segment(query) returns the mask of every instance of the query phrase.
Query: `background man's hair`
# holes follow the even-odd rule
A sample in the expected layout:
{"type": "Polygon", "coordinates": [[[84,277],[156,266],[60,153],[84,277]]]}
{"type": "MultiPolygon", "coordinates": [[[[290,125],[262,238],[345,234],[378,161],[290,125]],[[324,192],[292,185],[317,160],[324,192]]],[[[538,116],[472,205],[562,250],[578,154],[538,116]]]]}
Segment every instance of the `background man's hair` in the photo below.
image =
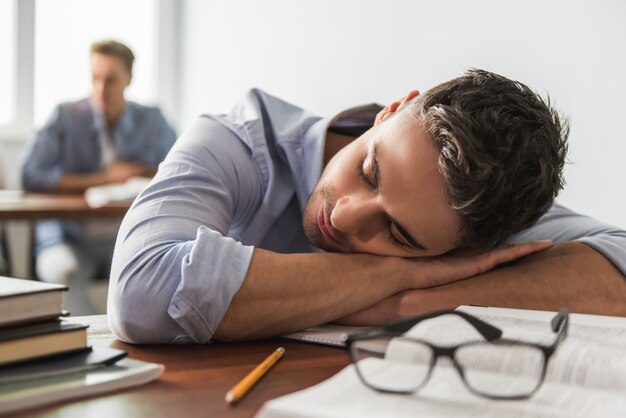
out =
{"type": "Polygon", "coordinates": [[[439,151],[439,165],[447,186],[446,192],[448,201],[461,217],[463,228],[460,246],[468,248],[489,249],[501,243],[511,235],[534,224],[550,207],[564,183],[562,172],[567,152],[568,123],[546,101],[524,84],[484,70],[473,69],[460,77],[436,86],[412,101],[406,108],[417,116],[424,125],[439,151]]]}
{"type": "Polygon", "coordinates": [[[121,59],[129,72],[132,73],[132,69],[135,57],[130,48],[120,42],[113,40],[103,40],[92,43],[90,52],[117,57],[121,59]]]}

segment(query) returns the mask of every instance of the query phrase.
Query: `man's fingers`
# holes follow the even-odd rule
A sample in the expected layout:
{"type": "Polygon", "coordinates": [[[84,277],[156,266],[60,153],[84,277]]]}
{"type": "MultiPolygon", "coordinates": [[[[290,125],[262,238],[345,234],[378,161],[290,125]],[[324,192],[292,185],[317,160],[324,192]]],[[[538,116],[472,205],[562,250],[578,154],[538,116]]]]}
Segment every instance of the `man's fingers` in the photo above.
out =
{"type": "Polygon", "coordinates": [[[550,247],[554,244],[549,240],[547,241],[536,241],[512,245],[496,249],[479,256],[476,265],[475,275],[486,272],[498,266],[539,251],[542,251],[550,247]]]}
{"type": "Polygon", "coordinates": [[[506,263],[539,251],[542,251],[553,246],[552,241],[547,240],[545,241],[535,241],[519,244],[509,246],[493,250],[485,255],[487,262],[485,271],[489,270],[501,264],[506,263]]]}
{"type": "Polygon", "coordinates": [[[440,257],[436,257],[430,260],[424,260],[422,266],[426,274],[422,275],[421,286],[415,287],[418,288],[437,286],[478,275],[491,270],[500,265],[542,250],[549,248],[554,244],[550,241],[535,241],[527,243],[518,244],[496,249],[489,252],[477,255],[460,254],[440,257]]]}

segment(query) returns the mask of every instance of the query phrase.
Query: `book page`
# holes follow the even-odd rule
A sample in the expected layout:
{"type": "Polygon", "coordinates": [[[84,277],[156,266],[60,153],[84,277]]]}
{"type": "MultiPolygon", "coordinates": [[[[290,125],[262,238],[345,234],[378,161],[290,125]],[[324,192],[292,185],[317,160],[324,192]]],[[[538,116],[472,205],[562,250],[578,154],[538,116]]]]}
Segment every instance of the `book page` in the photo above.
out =
{"type": "MultiPolygon", "coordinates": [[[[611,316],[594,315],[570,313],[570,321],[568,338],[602,341],[604,343],[626,348],[626,318],[611,316]]],[[[549,322],[557,312],[501,308],[469,306],[462,306],[458,308],[503,329],[521,328],[525,332],[544,332],[547,325],[549,330],[549,322]]]]}
{"type": "MultiPolygon", "coordinates": [[[[570,314],[569,334],[551,358],[547,368],[546,380],[556,382],[614,390],[626,390],[626,318],[608,317],[590,315],[570,314]]],[[[478,307],[460,307],[464,311],[470,313],[503,330],[503,337],[509,339],[550,345],[556,336],[550,327],[550,321],[556,313],[550,312],[478,307]]],[[[484,341],[482,337],[474,328],[461,318],[451,315],[447,315],[422,322],[408,332],[408,336],[424,340],[440,346],[452,345],[470,341],[484,341]]],[[[388,359],[396,359],[406,358],[408,346],[402,341],[395,341],[389,344],[386,355],[388,359]]],[[[522,368],[523,359],[519,358],[519,368],[522,368]]],[[[484,370],[494,365],[485,363],[484,370]]]]}
{"type": "MultiPolygon", "coordinates": [[[[429,417],[470,417],[493,418],[510,417],[514,418],[623,417],[626,411],[626,397],[618,393],[548,382],[530,399],[519,401],[495,401],[473,395],[465,387],[452,368],[436,369],[427,385],[418,393],[411,395],[382,394],[363,386],[352,365],[347,367],[331,378],[316,386],[267,402],[255,418],[319,417],[324,418],[351,418],[372,417],[376,418],[429,417]]],[[[385,368],[385,361],[371,358],[364,360],[363,366],[372,369],[385,368]]]]}
{"type": "MultiPolygon", "coordinates": [[[[570,317],[568,335],[559,347],[548,366],[546,379],[565,383],[619,390],[626,390],[626,318],[607,316],[579,314],[572,313],[570,317]]],[[[524,340],[525,336],[538,336],[548,325],[556,313],[552,312],[501,308],[463,306],[458,308],[505,330],[506,337],[524,340]]],[[[546,339],[549,343],[554,335],[548,331],[546,339]]]]}

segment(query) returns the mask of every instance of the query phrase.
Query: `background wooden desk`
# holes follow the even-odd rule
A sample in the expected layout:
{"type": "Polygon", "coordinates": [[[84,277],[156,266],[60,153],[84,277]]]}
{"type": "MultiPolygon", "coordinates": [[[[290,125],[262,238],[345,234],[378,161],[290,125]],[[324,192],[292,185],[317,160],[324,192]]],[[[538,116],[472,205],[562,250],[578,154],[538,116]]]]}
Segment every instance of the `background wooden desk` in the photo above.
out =
{"type": "Polygon", "coordinates": [[[34,276],[31,270],[33,225],[35,221],[46,219],[96,219],[116,217],[122,218],[130,206],[130,202],[112,204],[97,208],[91,208],[82,195],[64,195],[21,193],[0,190],[0,221],[7,221],[2,227],[6,235],[6,243],[8,248],[9,264],[9,275],[21,278],[33,278],[34,276]]]}
{"type": "Polygon", "coordinates": [[[98,208],[93,208],[88,205],[85,199],[82,195],[64,195],[42,194],[25,193],[20,195],[13,193],[7,193],[0,190],[0,220],[38,220],[52,218],[70,218],[74,219],[79,218],[83,219],[90,218],[115,217],[122,217],[130,207],[130,203],[121,203],[111,204],[98,208]]]}
{"type": "Polygon", "coordinates": [[[349,355],[344,349],[279,339],[273,339],[256,342],[242,343],[174,346],[170,345],[136,346],[125,344],[114,339],[106,323],[106,315],[73,318],[78,322],[90,324],[88,331],[90,343],[115,347],[127,351],[132,358],[165,364],[165,371],[159,379],[146,385],[95,397],[75,400],[13,415],[14,418],[53,417],[75,418],[116,417],[188,417],[252,417],[266,401],[318,383],[330,377],[350,363],[349,355]],[[286,354],[263,378],[237,406],[230,406],[223,400],[227,391],[279,346],[286,347],[286,354]]]}

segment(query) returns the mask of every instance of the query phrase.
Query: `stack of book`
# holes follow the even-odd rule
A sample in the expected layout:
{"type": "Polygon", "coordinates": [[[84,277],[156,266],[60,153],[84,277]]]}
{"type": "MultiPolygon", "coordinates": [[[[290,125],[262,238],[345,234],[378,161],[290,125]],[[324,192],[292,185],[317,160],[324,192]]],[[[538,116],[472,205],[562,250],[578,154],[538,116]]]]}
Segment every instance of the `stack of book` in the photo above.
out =
{"type": "Polygon", "coordinates": [[[44,283],[35,281],[0,277],[0,366],[26,361],[43,357],[87,350],[86,326],[65,321],[59,318],[62,313],[62,296],[67,287],[62,285],[44,283]]]}
{"type": "Polygon", "coordinates": [[[90,395],[145,383],[159,376],[163,370],[162,365],[127,359],[127,352],[109,347],[89,346],[87,339],[87,326],[61,318],[67,313],[63,311],[63,292],[67,290],[67,286],[0,276],[0,414],[30,408],[57,401],[90,395]]]}

